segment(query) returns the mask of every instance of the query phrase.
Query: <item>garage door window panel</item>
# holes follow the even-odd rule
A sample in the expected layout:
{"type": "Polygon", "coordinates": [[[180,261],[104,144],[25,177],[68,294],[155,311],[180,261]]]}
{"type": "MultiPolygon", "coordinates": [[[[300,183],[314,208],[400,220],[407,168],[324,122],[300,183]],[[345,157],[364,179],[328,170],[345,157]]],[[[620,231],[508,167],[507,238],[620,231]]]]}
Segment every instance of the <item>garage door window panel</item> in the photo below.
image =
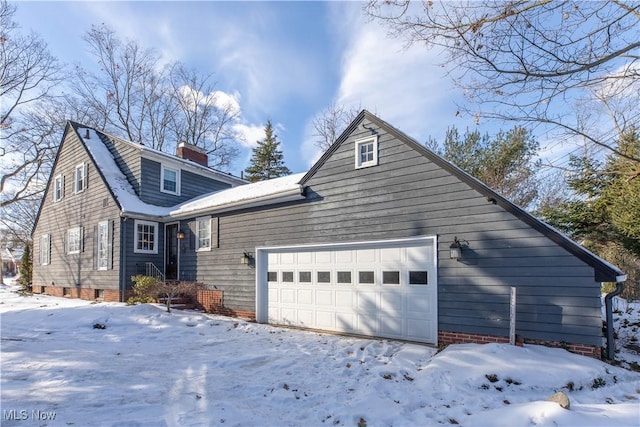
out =
{"type": "Polygon", "coordinates": [[[311,272],[309,271],[300,271],[299,274],[299,283],[311,283],[311,272]]]}
{"type": "Polygon", "coordinates": [[[282,282],[285,283],[293,283],[294,281],[294,275],[293,271],[283,271],[282,274],[282,282]]]}
{"type": "Polygon", "coordinates": [[[269,271],[267,274],[267,278],[268,282],[277,282],[278,280],[278,275],[277,271],[269,271]]]}
{"type": "Polygon", "coordinates": [[[352,272],[350,271],[338,271],[337,274],[337,283],[340,284],[352,284],[352,272]]]}
{"type": "Polygon", "coordinates": [[[358,274],[358,283],[361,284],[375,284],[375,272],[373,271],[359,271],[358,274]]]}
{"type": "Polygon", "coordinates": [[[409,274],[409,284],[412,285],[428,285],[428,272],[426,271],[410,271],[409,274]]]}
{"type": "Polygon", "coordinates": [[[384,285],[400,285],[400,272],[398,271],[383,271],[382,274],[382,280],[384,285]]]}
{"type": "Polygon", "coordinates": [[[318,271],[317,274],[317,283],[325,283],[323,284],[331,283],[331,272],[329,271],[318,271]]]}

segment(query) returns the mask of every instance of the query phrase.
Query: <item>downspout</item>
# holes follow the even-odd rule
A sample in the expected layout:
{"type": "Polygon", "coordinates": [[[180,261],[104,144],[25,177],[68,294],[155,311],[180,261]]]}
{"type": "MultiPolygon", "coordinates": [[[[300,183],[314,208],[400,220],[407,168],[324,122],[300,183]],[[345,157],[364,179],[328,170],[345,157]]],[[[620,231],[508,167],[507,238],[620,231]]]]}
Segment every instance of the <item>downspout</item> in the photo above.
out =
{"type": "Polygon", "coordinates": [[[123,217],[121,223],[121,238],[120,247],[121,257],[120,262],[121,280],[121,302],[126,302],[125,291],[126,293],[126,267],[127,269],[126,256],[127,250],[126,243],[127,217],[123,217]]]}
{"type": "Polygon", "coordinates": [[[609,360],[615,360],[615,346],[614,335],[612,305],[612,299],[622,293],[624,286],[622,282],[616,282],[616,289],[612,292],[607,294],[605,297],[606,325],[607,337],[606,358],[609,360]]]}

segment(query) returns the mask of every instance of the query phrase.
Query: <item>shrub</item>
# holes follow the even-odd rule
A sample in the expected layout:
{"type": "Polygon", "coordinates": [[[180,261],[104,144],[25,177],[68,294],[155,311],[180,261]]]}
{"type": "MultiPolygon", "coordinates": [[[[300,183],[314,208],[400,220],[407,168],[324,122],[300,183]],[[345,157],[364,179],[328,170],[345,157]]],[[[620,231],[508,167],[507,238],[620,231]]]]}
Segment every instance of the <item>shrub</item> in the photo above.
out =
{"type": "Polygon", "coordinates": [[[154,277],[142,275],[136,275],[131,278],[134,283],[133,290],[133,296],[127,300],[127,304],[148,303],[157,301],[158,292],[158,288],[161,282],[160,282],[154,277]]]}

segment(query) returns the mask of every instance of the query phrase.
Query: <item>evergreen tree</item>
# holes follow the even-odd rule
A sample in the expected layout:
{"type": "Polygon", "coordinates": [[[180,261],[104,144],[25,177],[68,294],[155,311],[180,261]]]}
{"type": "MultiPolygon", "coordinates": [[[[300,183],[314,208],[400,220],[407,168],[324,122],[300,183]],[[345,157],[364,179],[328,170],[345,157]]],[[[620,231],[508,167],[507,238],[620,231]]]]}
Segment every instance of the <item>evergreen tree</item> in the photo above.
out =
{"type": "MultiPolygon", "coordinates": [[[[538,194],[538,184],[536,178],[537,173],[540,167],[540,162],[535,160],[539,146],[531,134],[524,128],[516,126],[507,132],[500,131],[493,139],[487,134],[481,135],[479,131],[467,131],[462,136],[456,127],[448,128],[444,143],[444,150],[435,150],[446,159],[480,180],[513,202],[525,208],[529,206],[536,198],[538,194]]],[[[433,149],[434,142],[430,141],[427,146],[433,149]]]]}
{"type": "Polygon", "coordinates": [[[563,201],[554,206],[545,206],[537,213],[549,223],[568,234],[595,253],[620,267],[629,276],[623,296],[633,299],[640,298],[640,168],[637,163],[627,157],[640,155],[640,134],[633,130],[620,136],[616,150],[623,155],[615,153],[609,155],[605,161],[601,162],[587,156],[571,158],[570,165],[576,172],[568,176],[567,183],[577,197],[563,201]]]}
{"type": "Polygon", "coordinates": [[[33,261],[31,253],[31,248],[29,244],[27,244],[24,249],[23,255],[21,259],[20,272],[20,276],[18,282],[22,285],[23,289],[27,289],[32,280],[33,261]]]}
{"type": "Polygon", "coordinates": [[[274,131],[270,120],[268,120],[265,127],[265,137],[262,141],[258,141],[256,146],[253,150],[249,166],[245,170],[245,178],[251,182],[255,182],[288,175],[292,172],[285,166],[282,153],[279,147],[280,144],[274,131]]]}

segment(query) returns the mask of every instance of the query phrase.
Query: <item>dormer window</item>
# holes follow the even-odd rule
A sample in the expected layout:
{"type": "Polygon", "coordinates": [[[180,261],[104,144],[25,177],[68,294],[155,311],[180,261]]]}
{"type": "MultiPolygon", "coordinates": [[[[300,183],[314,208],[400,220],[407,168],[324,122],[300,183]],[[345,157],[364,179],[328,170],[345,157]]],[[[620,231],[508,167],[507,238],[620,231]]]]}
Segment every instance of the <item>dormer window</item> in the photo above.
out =
{"type": "Polygon", "coordinates": [[[175,195],[180,195],[180,170],[161,165],[161,192],[167,193],[175,195]]]}
{"type": "Polygon", "coordinates": [[[355,141],[355,168],[363,168],[378,165],[378,135],[355,141]]]}

